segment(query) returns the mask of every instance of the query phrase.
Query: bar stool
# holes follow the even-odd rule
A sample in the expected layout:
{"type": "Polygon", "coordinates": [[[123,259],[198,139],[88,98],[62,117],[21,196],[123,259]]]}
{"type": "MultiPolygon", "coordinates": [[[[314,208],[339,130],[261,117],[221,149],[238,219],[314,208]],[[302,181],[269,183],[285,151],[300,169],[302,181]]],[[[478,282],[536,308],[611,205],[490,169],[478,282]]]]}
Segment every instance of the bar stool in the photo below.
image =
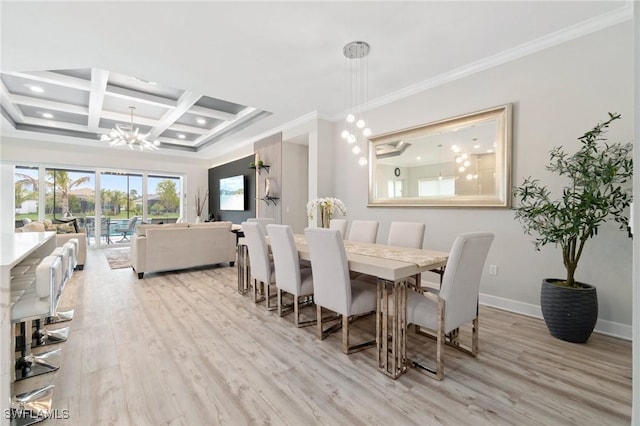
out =
{"type": "Polygon", "coordinates": [[[62,266],[59,256],[47,256],[42,260],[33,273],[29,272],[19,279],[13,279],[11,285],[12,297],[16,300],[11,309],[11,320],[13,324],[20,324],[20,339],[16,338],[21,355],[15,366],[15,380],[19,380],[55,371],[60,367],[56,362],[60,357],[60,349],[58,349],[37,355],[31,354],[31,336],[27,336],[27,330],[32,329],[26,325],[33,320],[45,317],[55,310],[55,289],[62,284],[62,266]]]}

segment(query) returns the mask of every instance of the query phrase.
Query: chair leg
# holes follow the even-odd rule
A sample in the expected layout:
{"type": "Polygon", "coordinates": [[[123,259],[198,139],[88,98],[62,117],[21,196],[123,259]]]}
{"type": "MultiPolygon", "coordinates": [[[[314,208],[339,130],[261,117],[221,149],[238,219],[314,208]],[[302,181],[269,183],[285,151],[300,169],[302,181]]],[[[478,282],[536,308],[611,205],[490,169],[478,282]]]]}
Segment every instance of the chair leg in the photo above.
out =
{"type": "MultiPolygon", "coordinates": [[[[296,327],[301,328],[310,326],[316,324],[317,320],[315,319],[310,319],[302,321],[300,319],[300,313],[301,305],[300,300],[301,296],[294,296],[293,306],[294,316],[294,320],[296,327]]],[[[304,305],[306,306],[313,303],[312,296],[306,296],[307,299],[305,300],[304,305]]]]}
{"type": "Polygon", "coordinates": [[[322,308],[320,305],[316,305],[316,316],[317,334],[317,338],[321,340],[325,339],[327,337],[334,332],[338,330],[343,326],[340,320],[340,315],[328,318],[323,318],[322,313],[322,308]],[[323,328],[323,320],[336,321],[335,323],[325,330],[323,328]]]}
{"type": "Polygon", "coordinates": [[[343,353],[348,354],[349,354],[349,317],[346,315],[342,315],[342,347],[343,353]]]}
{"type": "Polygon", "coordinates": [[[323,339],[323,335],[322,308],[320,305],[316,305],[316,318],[317,330],[316,334],[318,339],[323,339]]]}
{"type": "Polygon", "coordinates": [[[342,345],[343,353],[348,354],[352,354],[374,346],[376,345],[376,339],[369,340],[355,345],[349,346],[349,323],[358,317],[349,317],[343,314],[342,319],[342,345]]]}
{"type": "Polygon", "coordinates": [[[271,284],[265,282],[263,285],[264,285],[265,289],[265,304],[268,311],[272,311],[277,309],[278,307],[276,304],[275,306],[271,304],[271,300],[275,295],[271,295],[270,291],[271,289],[271,284]]]}
{"type": "Polygon", "coordinates": [[[438,322],[437,329],[435,332],[435,336],[432,334],[428,334],[421,331],[419,326],[416,326],[416,333],[430,337],[435,337],[436,341],[436,367],[435,369],[428,367],[413,360],[407,359],[409,365],[418,371],[428,376],[437,380],[442,380],[444,377],[444,367],[445,357],[444,348],[445,340],[444,325],[445,327],[444,318],[444,301],[440,300],[438,304],[438,322]]]}
{"type": "Polygon", "coordinates": [[[255,304],[259,303],[264,300],[264,296],[260,297],[259,298],[258,292],[262,293],[262,288],[264,287],[263,283],[259,281],[254,279],[253,284],[253,300],[255,304]]]}

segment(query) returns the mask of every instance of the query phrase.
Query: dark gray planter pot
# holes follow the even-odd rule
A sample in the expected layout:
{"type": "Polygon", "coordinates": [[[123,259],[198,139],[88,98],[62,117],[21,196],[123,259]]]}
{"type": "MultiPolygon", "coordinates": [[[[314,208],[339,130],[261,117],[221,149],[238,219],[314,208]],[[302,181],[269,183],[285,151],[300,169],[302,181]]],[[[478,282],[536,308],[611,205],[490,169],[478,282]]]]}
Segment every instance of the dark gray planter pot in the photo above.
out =
{"type": "Polygon", "coordinates": [[[543,317],[551,335],[559,339],[575,343],[583,343],[588,340],[596,324],[598,316],[598,304],[596,288],[587,284],[579,283],[583,288],[569,288],[555,285],[554,282],[563,281],[559,279],[543,279],[541,293],[541,306],[543,317]]]}

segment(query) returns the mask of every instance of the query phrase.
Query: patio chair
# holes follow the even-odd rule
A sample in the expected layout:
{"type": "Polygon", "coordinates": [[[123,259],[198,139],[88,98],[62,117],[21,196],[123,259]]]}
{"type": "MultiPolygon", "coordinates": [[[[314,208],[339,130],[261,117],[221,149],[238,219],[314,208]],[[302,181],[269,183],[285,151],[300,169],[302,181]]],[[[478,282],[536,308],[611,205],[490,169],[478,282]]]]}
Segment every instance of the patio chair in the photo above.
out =
{"type": "Polygon", "coordinates": [[[112,242],[110,238],[110,230],[111,218],[109,217],[102,217],[100,223],[100,236],[105,238],[105,242],[108,244],[112,244],[112,242]]]}
{"type": "Polygon", "coordinates": [[[121,227],[115,228],[115,232],[118,233],[122,233],[122,238],[117,242],[121,242],[130,241],[129,237],[135,230],[136,225],[139,218],[135,216],[130,219],[129,219],[128,223],[126,227],[121,227]]]}

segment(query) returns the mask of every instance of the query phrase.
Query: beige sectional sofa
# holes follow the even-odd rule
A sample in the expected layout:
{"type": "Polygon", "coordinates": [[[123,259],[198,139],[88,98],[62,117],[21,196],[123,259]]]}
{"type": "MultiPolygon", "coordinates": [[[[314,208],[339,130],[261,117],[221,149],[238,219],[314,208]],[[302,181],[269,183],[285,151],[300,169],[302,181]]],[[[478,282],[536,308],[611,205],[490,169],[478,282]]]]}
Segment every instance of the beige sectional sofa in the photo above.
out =
{"type": "MultiPolygon", "coordinates": [[[[78,261],[77,270],[83,270],[86,261],[87,253],[87,236],[84,228],[79,228],[77,233],[75,232],[57,233],[56,238],[56,246],[59,247],[63,246],[66,242],[73,238],[77,238],[79,243],[78,254],[78,261]]],[[[56,231],[55,228],[47,227],[50,222],[45,223],[37,221],[33,221],[16,230],[16,232],[35,232],[56,231]]],[[[55,224],[61,227],[64,225],[67,229],[71,229],[69,224],[55,224]]]]}
{"type": "Polygon", "coordinates": [[[199,266],[228,262],[233,267],[236,256],[236,236],[231,231],[232,222],[209,222],[211,223],[191,224],[181,223],[157,225],[139,225],[131,240],[131,261],[133,269],[138,273],[138,278],[143,278],[145,272],[177,270],[199,266]]]}

